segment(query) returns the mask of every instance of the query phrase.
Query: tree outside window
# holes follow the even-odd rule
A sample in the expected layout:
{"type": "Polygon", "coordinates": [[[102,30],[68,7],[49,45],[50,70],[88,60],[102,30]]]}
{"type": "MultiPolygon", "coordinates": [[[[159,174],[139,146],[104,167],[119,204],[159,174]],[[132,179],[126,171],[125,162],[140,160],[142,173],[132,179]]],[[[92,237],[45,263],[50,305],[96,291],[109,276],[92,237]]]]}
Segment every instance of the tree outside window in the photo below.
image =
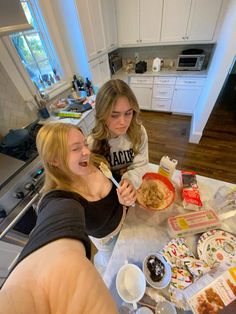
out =
{"type": "Polygon", "coordinates": [[[25,31],[14,34],[10,36],[13,43],[23,64],[29,75],[31,79],[39,91],[43,91],[53,85],[60,81],[61,74],[54,57],[47,48],[46,43],[43,37],[35,16],[30,0],[20,0],[27,19],[34,29],[25,31]]]}

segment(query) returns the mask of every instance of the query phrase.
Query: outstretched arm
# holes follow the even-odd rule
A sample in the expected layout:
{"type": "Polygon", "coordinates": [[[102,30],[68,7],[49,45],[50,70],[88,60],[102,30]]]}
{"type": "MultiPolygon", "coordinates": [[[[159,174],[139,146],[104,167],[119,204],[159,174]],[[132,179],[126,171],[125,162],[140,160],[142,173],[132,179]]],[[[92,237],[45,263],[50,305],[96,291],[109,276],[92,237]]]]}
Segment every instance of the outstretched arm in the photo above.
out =
{"type": "Polygon", "coordinates": [[[107,288],[91,262],[86,258],[83,244],[77,240],[64,238],[50,243],[44,246],[27,257],[21,262],[17,266],[10,275],[0,292],[0,314],[42,314],[56,313],[71,314],[91,314],[95,313],[108,314],[118,313],[114,302],[107,288]]]}

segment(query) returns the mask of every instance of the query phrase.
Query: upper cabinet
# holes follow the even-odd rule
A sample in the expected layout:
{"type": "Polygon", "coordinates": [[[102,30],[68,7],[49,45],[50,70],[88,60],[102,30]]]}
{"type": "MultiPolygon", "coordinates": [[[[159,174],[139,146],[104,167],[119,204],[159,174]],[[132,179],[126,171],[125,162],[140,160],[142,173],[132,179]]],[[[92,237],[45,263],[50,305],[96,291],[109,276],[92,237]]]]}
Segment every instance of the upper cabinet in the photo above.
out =
{"type": "Polygon", "coordinates": [[[162,42],[199,41],[209,41],[213,40],[214,33],[222,4],[222,0],[164,0],[163,14],[162,25],[161,40],[162,42]]]}
{"type": "Polygon", "coordinates": [[[162,15],[162,8],[163,0],[122,0],[116,0],[117,15],[118,35],[119,45],[136,45],[156,43],[160,40],[161,21],[162,15]]]}
{"type": "Polygon", "coordinates": [[[92,59],[106,51],[106,43],[102,12],[101,1],[99,0],[77,0],[76,2],[81,26],[84,39],[89,60],[92,59]]]}
{"type": "Polygon", "coordinates": [[[115,0],[101,0],[102,13],[106,40],[106,48],[109,50],[116,48],[118,45],[117,25],[116,15],[115,0]]]}

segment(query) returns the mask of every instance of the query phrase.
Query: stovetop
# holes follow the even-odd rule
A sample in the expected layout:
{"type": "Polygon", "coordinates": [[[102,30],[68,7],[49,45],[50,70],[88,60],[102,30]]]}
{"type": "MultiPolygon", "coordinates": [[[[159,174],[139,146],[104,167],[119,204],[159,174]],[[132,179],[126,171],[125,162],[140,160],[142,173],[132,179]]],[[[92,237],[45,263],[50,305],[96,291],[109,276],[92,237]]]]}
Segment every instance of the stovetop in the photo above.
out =
{"type": "Polygon", "coordinates": [[[42,126],[35,121],[23,129],[27,130],[28,134],[27,138],[19,144],[15,146],[6,146],[8,145],[1,146],[1,142],[0,145],[0,153],[4,154],[5,155],[10,156],[28,163],[35,159],[38,155],[38,154],[36,146],[36,137],[39,130],[42,126]]]}
{"type": "Polygon", "coordinates": [[[38,124],[38,119],[24,128],[19,130],[23,130],[27,135],[23,140],[17,140],[19,137],[18,130],[14,130],[9,132],[0,143],[0,166],[1,170],[0,185],[0,190],[5,186],[21,171],[34,160],[38,157],[38,154],[36,144],[36,137],[38,132],[42,125],[38,124]],[[13,141],[14,144],[12,144],[12,139],[13,141]]]}

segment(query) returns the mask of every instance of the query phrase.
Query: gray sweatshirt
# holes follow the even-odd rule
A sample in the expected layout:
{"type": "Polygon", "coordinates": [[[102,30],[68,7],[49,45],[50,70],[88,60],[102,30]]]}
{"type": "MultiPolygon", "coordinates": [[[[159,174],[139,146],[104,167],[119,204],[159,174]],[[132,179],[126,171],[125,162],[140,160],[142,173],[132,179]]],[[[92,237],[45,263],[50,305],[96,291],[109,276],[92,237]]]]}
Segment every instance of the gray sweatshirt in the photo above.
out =
{"type": "MultiPolygon", "coordinates": [[[[141,146],[138,154],[134,157],[133,150],[133,146],[128,135],[127,134],[119,136],[118,137],[109,139],[110,150],[110,154],[105,156],[111,166],[112,172],[118,172],[122,175],[122,179],[127,179],[131,181],[136,189],[141,185],[142,180],[142,176],[147,172],[151,172],[151,171],[148,165],[149,161],[148,152],[148,139],[146,131],[143,125],[142,128],[142,135],[141,146]]],[[[90,134],[87,139],[89,147],[92,150],[94,138],[90,134]]]]}

